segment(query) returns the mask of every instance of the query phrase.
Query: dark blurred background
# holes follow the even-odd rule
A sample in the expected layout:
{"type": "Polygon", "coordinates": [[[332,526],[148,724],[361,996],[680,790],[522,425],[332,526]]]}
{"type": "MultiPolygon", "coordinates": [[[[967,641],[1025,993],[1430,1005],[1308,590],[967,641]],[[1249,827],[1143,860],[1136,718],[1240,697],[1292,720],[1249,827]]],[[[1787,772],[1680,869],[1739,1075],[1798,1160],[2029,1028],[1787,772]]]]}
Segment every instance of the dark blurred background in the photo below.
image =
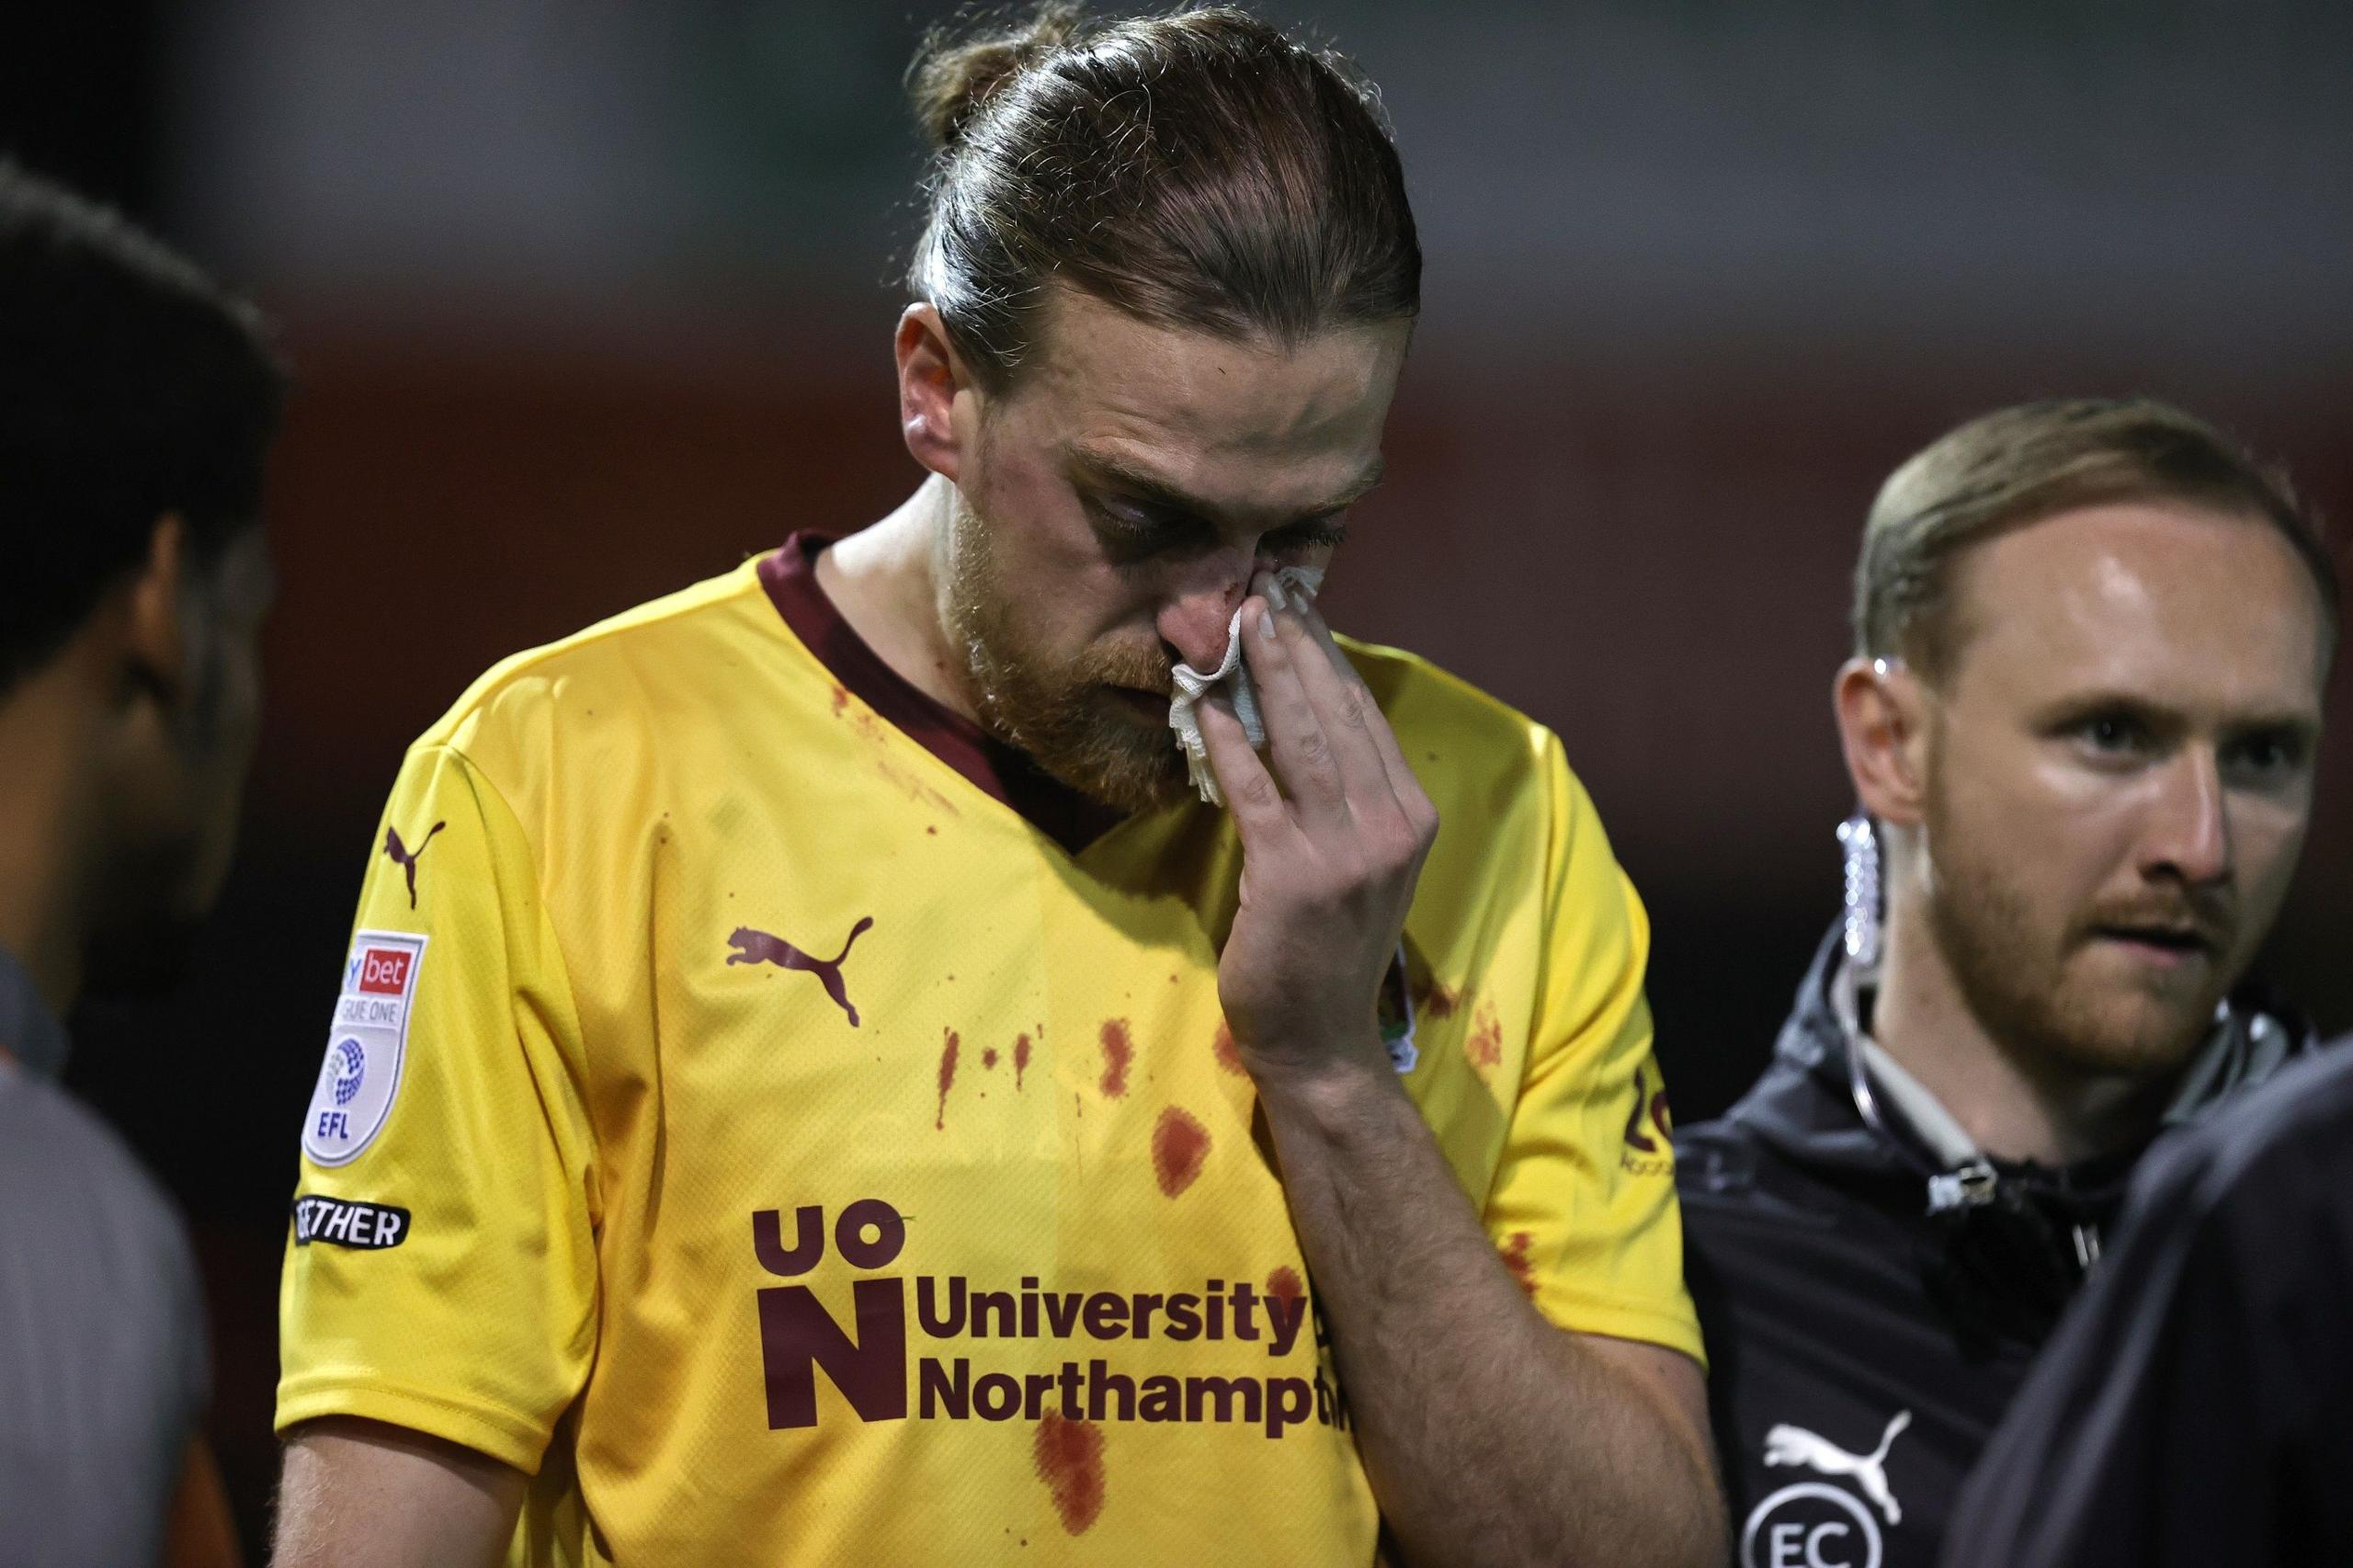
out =
{"type": "MultiPolygon", "coordinates": [[[[2353,7],[1995,0],[1964,6],[1297,3],[1267,11],[1337,39],[1382,83],[1405,154],[1428,259],[1427,310],[1390,433],[1391,485],[1367,507],[1328,602],[1344,628],[1423,652],[1560,729],[1654,915],[1659,1044],[1683,1120],[1718,1111],[1755,1073],[1838,888],[1832,827],[1848,805],[1827,713],[1854,540],[1875,484],[1909,451],[1971,413],[2037,394],[2153,391],[2221,420],[2277,458],[2338,518],[2352,521],[2353,7]]],[[[118,201],[260,298],[280,322],[301,382],[274,472],[273,526],[286,588],[271,634],[271,704],[241,859],[192,989],[162,1006],[84,1009],[73,1081],[122,1125],[185,1202],[203,1251],[217,1341],[216,1437],[249,1542],[258,1542],[270,1475],[275,1289],[297,1137],[379,809],[404,746],[495,658],[731,565],[802,525],[850,529],[892,506],[918,477],[897,440],[888,347],[919,157],[898,78],[932,7],[844,0],[705,0],[665,6],[427,0],[394,6],[87,0],[0,19],[0,148],[118,201]]],[[[2318,822],[2269,966],[2332,1027],[2353,1023],[2353,801],[2341,680],[2318,822]]]]}

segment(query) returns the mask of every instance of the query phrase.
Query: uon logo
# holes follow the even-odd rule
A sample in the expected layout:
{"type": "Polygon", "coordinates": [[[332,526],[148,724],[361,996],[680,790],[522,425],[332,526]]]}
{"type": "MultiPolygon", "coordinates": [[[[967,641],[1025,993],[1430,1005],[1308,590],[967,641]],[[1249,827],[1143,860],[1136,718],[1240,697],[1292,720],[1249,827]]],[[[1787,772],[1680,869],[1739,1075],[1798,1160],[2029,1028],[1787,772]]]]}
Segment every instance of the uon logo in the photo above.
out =
{"type": "MultiPolygon", "coordinates": [[[[903,1278],[854,1280],[852,1321],[859,1326],[859,1337],[853,1341],[806,1285],[765,1288],[756,1292],[769,1428],[811,1427],[817,1423],[815,1373],[821,1367],[862,1420],[902,1420],[907,1414],[906,1326],[903,1278]]],[[[835,1248],[855,1269],[879,1269],[896,1260],[905,1245],[904,1221],[894,1207],[880,1199],[865,1199],[844,1207],[831,1229],[835,1248]]],[[[775,1277],[797,1278],[814,1268],[824,1256],[827,1233],[822,1206],[796,1209],[792,1244],[786,1246],[779,1210],[766,1209],[752,1215],[755,1253],[761,1267],[775,1277]]]]}
{"type": "MultiPolygon", "coordinates": [[[[1883,1552],[1880,1529],[1869,1510],[1848,1492],[1816,1481],[1790,1485],[1766,1498],[1749,1516],[1742,1538],[1742,1568],[1878,1568],[1883,1552]]],[[[1767,1432],[1763,1461],[1768,1467],[1802,1467],[1832,1477],[1849,1477],[1893,1527],[1902,1519],[1902,1510],[1886,1476],[1885,1462],[1894,1440],[1912,1422],[1907,1409],[1891,1418],[1877,1447],[1867,1454],[1849,1453],[1808,1429],[1779,1423],[1767,1432]]]]}

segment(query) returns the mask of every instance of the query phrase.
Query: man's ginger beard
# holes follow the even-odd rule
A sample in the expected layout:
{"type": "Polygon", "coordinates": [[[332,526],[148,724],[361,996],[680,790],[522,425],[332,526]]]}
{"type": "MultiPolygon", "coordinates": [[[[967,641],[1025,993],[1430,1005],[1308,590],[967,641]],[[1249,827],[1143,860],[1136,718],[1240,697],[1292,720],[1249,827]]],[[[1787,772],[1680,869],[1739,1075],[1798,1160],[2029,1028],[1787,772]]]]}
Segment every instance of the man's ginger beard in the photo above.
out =
{"type": "Polygon", "coordinates": [[[943,617],[950,641],[964,654],[966,687],[985,731],[1028,755],[1049,774],[1074,790],[1121,811],[1142,811],[1181,799],[1188,784],[1185,762],[1169,731],[1139,723],[1100,688],[1109,684],[1167,693],[1170,688],[1169,665],[1160,650],[1122,646],[1090,649],[1059,665],[1033,655],[1015,619],[1016,596],[1005,580],[987,524],[954,488],[949,489],[946,548],[939,559],[943,617]]]}
{"type": "Polygon", "coordinates": [[[2109,902],[2072,914],[2063,932],[2038,929],[2027,896],[2006,869],[2007,844],[1997,831],[1974,835],[1957,819],[1945,779],[1932,755],[1927,770],[1921,849],[1933,857],[1922,899],[1928,929],[1965,1005],[1985,1033],[2023,1070],[2038,1075],[2161,1079],[2180,1070],[2208,1036],[2218,1002],[2238,974],[2236,920],[2222,903],[2152,891],[2131,902],[2109,902]],[[2164,990],[2131,988],[2120,979],[2100,985],[2070,960],[2083,950],[2094,926],[2194,919],[2217,940],[2200,975],[2164,990]]]}

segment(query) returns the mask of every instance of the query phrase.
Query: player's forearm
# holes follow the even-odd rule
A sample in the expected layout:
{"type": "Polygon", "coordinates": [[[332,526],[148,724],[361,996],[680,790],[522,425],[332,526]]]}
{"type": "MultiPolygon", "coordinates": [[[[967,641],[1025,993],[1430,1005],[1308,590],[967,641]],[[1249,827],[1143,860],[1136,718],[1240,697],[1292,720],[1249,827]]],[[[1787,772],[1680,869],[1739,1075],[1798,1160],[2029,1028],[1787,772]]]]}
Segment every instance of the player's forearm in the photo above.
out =
{"type": "Polygon", "coordinates": [[[1391,1528],[1415,1562],[1713,1564],[1722,1562],[1722,1522],[1703,1436],[1683,1431],[1659,1394],[1537,1313],[1502,1263],[1417,1112],[1383,1067],[1260,1085],[1295,1224],[1312,1270],[1374,1490],[1391,1528]]]}
{"type": "Polygon", "coordinates": [[[280,1483],[271,1568],[459,1568],[496,1563],[513,1533],[526,1486],[522,1473],[464,1448],[377,1422],[329,1417],[299,1428],[288,1444],[280,1483]]]}

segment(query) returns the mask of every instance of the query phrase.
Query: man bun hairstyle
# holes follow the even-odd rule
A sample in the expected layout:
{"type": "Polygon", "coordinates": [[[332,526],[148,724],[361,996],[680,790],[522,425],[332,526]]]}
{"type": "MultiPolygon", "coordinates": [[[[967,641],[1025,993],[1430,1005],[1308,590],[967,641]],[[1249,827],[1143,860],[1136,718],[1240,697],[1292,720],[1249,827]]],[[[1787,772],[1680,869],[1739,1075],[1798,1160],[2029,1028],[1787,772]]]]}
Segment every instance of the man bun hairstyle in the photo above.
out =
{"type": "Polygon", "coordinates": [[[1984,415],[1938,438],[1899,467],[1883,484],[1870,511],[1856,574],[1852,622],[1858,657],[1904,660],[1933,679],[1948,672],[1954,651],[1951,586],[1954,562],[1972,545],[2001,532],[2077,508],[2130,501],[2174,502],[2247,517],[2276,528],[2313,576],[2332,645],[2340,615],[2340,593],[2330,548],[2318,517],[2299,498],[2286,476],[2213,426],[2153,398],[2057,400],[2027,403],[1984,415]]]}
{"type": "Polygon", "coordinates": [[[935,31],[909,72],[916,116],[933,148],[925,223],[907,276],[914,293],[938,309],[951,342],[984,387],[1004,387],[1032,350],[1049,283],[1069,286],[1151,324],[1290,346],[1329,327],[1411,318],[1418,312],[1421,257],[1400,163],[1374,87],[1337,54],[1306,48],[1244,11],[1225,5],[1103,23],[1065,0],[1050,0],[1022,22],[960,38],[935,31]]]}
{"type": "Polygon", "coordinates": [[[209,564],[235,535],[259,522],[265,458],[280,416],[286,380],[256,311],[116,212],[0,159],[0,695],[64,646],[110,586],[145,561],[155,524],[167,513],[183,518],[195,564],[209,564]]]}
{"type": "Polygon", "coordinates": [[[1073,3],[1041,5],[1024,26],[986,32],[958,42],[945,28],[930,31],[910,72],[909,80],[919,126],[934,153],[945,153],[959,141],[975,111],[1014,74],[1072,40],[1081,28],[1085,13],[1073,3]]]}

